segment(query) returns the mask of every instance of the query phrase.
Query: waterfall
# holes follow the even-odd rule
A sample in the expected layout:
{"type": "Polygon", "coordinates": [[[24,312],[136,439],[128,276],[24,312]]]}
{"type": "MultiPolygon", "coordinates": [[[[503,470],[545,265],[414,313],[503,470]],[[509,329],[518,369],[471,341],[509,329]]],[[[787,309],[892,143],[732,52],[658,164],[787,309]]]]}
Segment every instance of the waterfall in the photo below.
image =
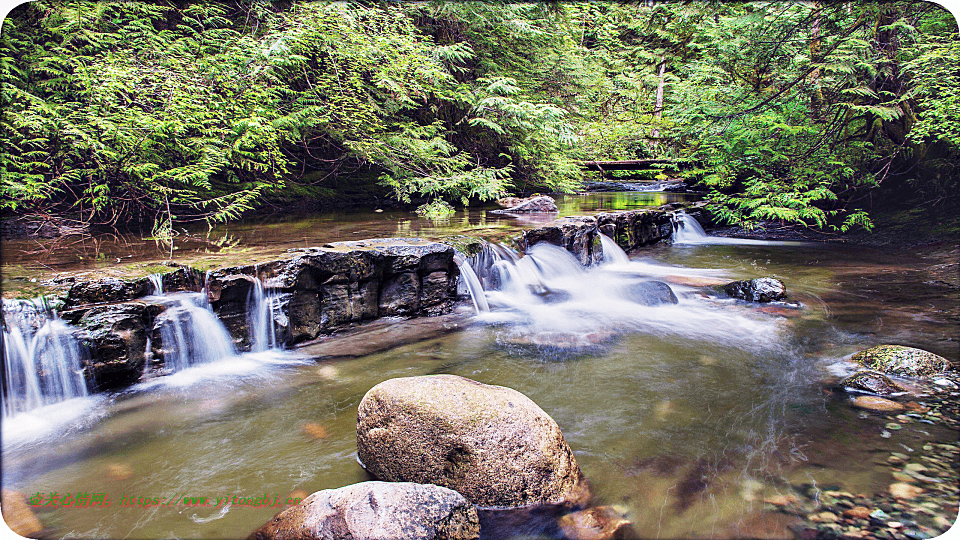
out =
{"type": "Polygon", "coordinates": [[[55,313],[47,307],[42,299],[34,301],[3,301],[3,360],[4,364],[3,395],[3,415],[7,417],[43,406],[87,395],[87,390],[82,371],[82,348],[73,334],[73,328],[56,317],[55,313]]]}
{"type": "Polygon", "coordinates": [[[674,231],[673,238],[673,243],[694,244],[704,243],[709,238],[700,224],[694,217],[682,212],[678,212],[673,214],[672,218],[674,231]]]}
{"type": "Polygon", "coordinates": [[[454,259],[460,270],[461,281],[465,286],[472,300],[477,314],[489,311],[489,306],[487,302],[483,288],[477,275],[464,256],[458,252],[454,259]]]}
{"type": "Polygon", "coordinates": [[[252,280],[252,285],[247,298],[247,321],[250,333],[251,352],[263,352],[277,347],[276,330],[274,321],[278,306],[276,293],[266,293],[262,281],[255,276],[252,280]]]}
{"type": "Polygon", "coordinates": [[[211,363],[237,354],[230,336],[226,329],[210,308],[205,291],[200,293],[177,293],[165,296],[171,304],[157,319],[162,341],[164,364],[167,371],[172,373],[195,365],[211,363]]]}
{"type": "Polygon", "coordinates": [[[152,289],[151,294],[154,295],[164,295],[162,279],[162,274],[157,273],[147,276],[152,289]]]}
{"type": "Polygon", "coordinates": [[[603,264],[628,264],[630,261],[629,257],[625,251],[611,238],[603,234],[600,234],[601,245],[603,256],[603,264]]]}

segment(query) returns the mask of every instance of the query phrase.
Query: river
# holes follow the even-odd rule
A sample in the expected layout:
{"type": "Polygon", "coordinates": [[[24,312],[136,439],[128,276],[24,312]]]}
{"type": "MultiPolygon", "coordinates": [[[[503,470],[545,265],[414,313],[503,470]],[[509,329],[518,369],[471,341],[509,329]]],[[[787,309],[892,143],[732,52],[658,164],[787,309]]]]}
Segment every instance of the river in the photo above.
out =
{"type": "MultiPolygon", "coordinates": [[[[550,305],[535,305],[490,294],[491,312],[476,316],[469,304],[458,309],[458,330],[355,357],[319,360],[297,351],[266,351],[148,381],[121,393],[86,397],[4,420],[3,485],[29,496],[103,494],[104,506],[37,507],[37,515],[54,537],[165,538],[245,538],[279,510],[243,505],[258,497],[281,500],[369,479],[355,459],[356,406],[369,388],[392,377],[446,373],[513,388],[527,395],[558,422],[601,504],[612,505],[627,515],[642,538],[738,537],[772,528],[783,533],[790,519],[773,519],[763,499],[797,489],[870,493],[886,490],[893,480],[887,456],[933,443],[956,443],[957,431],[937,424],[906,423],[892,434],[884,428],[890,418],[856,409],[834,385],[851,367],[842,358],[878,343],[896,343],[928,349],[957,363],[957,293],[923,276],[923,254],[832,244],[730,242],[668,245],[639,250],[626,262],[572,276],[558,270],[549,285],[564,295],[550,305]],[[762,307],[722,298],[709,285],[769,275],[785,281],[791,305],[762,307]],[[655,306],[628,305],[614,299],[622,283],[641,278],[668,281],[680,303],[655,306]],[[214,507],[184,506],[183,497],[223,498],[233,503],[214,507]],[[586,335],[586,342],[557,338],[586,335]]],[[[189,256],[249,256],[336,240],[397,236],[491,235],[494,239],[529,225],[473,210],[438,224],[406,214],[383,212],[241,223],[212,229],[203,246],[182,245],[189,256]],[[218,242],[229,250],[208,248],[218,242]]],[[[83,250],[47,257],[42,264],[59,271],[100,268],[117,258],[147,263],[158,259],[156,244],[128,238],[99,245],[100,259],[83,250]]],[[[616,206],[663,204],[668,196],[598,194],[566,206],[565,214],[616,206]]],[[[20,244],[3,243],[4,264],[30,267],[39,260],[20,244]]],[[[521,526],[507,537],[529,534],[521,526]]]]}

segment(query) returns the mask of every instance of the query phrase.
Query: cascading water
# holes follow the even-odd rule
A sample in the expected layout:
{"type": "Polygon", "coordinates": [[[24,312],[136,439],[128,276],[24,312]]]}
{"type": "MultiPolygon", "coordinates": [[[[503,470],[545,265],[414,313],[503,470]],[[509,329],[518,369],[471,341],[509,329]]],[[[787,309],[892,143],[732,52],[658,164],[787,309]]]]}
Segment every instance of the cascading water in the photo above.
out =
{"type": "Polygon", "coordinates": [[[509,343],[538,345],[568,349],[593,346],[614,336],[629,333],[643,333],[661,336],[694,336],[744,347],[763,347],[774,341],[777,330],[776,323],[742,310],[730,309],[718,299],[711,299],[681,284],[692,279],[716,279],[719,273],[714,270],[694,270],[631,260],[608,238],[610,246],[606,252],[614,262],[585,268],[565,249],[546,243],[535,244],[522,258],[515,253],[503,257],[504,247],[475,259],[473,264],[486,264],[476,269],[479,276],[488,276],[484,289],[491,313],[480,318],[486,322],[505,325],[501,333],[501,340],[509,343]]]}
{"type": "Polygon", "coordinates": [[[82,372],[82,348],[73,334],[73,328],[58,318],[42,301],[3,302],[3,314],[5,325],[3,333],[4,365],[3,396],[3,413],[6,417],[70,399],[88,395],[82,372]]]}
{"type": "Polygon", "coordinates": [[[251,352],[261,352],[277,348],[275,317],[278,312],[278,299],[275,293],[267,293],[262,281],[254,276],[247,300],[247,318],[251,339],[251,352]]]}
{"type": "Polygon", "coordinates": [[[162,274],[152,274],[148,276],[148,279],[152,289],[151,294],[154,295],[162,295],[164,294],[162,278],[162,274]]]}
{"type": "Polygon", "coordinates": [[[604,264],[628,264],[630,261],[629,257],[625,251],[611,238],[601,233],[600,236],[604,264]]]}
{"type": "Polygon", "coordinates": [[[157,323],[160,327],[165,368],[169,372],[176,372],[195,365],[211,363],[237,354],[229,334],[224,326],[210,308],[205,291],[200,293],[176,293],[162,297],[171,303],[158,318],[157,323]]]}
{"type": "Polygon", "coordinates": [[[471,266],[463,255],[458,252],[454,258],[455,262],[460,270],[461,282],[470,296],[477,313],[485,312],[489,311],[489,306],[487,302],[483,288],[478,277],[471,266]]]}
{"type": "Polygon", "coordinates": [[[698,244],[705,243],[709,238],[700,224],[695,218],[683,212],[677,212],[672,215],[673,227],[673,242],[676,244],[698,244]]]}

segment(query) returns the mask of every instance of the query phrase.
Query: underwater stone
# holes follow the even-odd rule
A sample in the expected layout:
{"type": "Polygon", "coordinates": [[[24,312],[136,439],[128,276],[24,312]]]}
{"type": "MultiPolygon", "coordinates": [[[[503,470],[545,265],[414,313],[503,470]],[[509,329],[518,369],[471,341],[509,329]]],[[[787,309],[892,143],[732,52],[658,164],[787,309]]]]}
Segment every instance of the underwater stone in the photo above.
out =
{"type": "Polygon", "coordinates": [[[377,385],[364,396],[358,408],[357,438],[358,456],[369,472],[381,480],[436,484],[456,490],[473,503],[483,507],[515,507],[535,504],[580,505],[589,497],[589,490],[579,467],[556,422],[526,396],[512,389],[488,385],[454,375],[434,375],[391,379],[377,385]]]}
{"type": "Polygon", "coordinates": [[[786,291],[783,282],[777,279],[768,277],[764,277],[748,280],[732,282],[724,286],[724,291],[728,296],[749,301],[760,302],[767,302],[781,300],[786,297],[786,291]]]}
{"type": "Polygon", "coordinates": [[[867,371],[860,371],[849,376],[841,382],[841,386],[847,388],[864,391],[880,395],[887,395],[904,390],[898,385],[887,377],[881,374],[867,371]]]}
{"type": "Polygon", "coordinates": [[[392,540],[403,538],[411,540],[471,540],[479,537],[480,525],[476,509],[460,494],[444,487],[403,482],[395,483],[370,481],[314,493],[298,504],[280,513],[251,535],[248,540],[313,539],[392,540]]]}
{"type": "Polygon", "coordinates": [[[920,378],[926,378],[936,376],[952,368],[948,360],[933,353],[920,349],[896,345],[880,345],[857,353],[850,359],[863,366],[883,373],[920,378]]]}

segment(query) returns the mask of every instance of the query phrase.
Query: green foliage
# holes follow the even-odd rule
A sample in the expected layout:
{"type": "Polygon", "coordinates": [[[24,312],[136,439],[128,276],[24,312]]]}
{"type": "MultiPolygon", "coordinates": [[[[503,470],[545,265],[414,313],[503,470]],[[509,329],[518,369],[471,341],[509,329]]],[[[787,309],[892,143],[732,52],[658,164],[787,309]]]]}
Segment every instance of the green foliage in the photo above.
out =
{"type": "MultiPolygon", "coordinates": [[[[573,191],[582,185],[581,160],[669,158],[682,164],[680,172],[712,193],[718,215],[745,226],[772,219],[841,230],[872,226],[863,203],[868,195],[911,192],[918,203],[954,201],[960,145],[960,51],[956,23],[946,11],[923,3],[674,3],[332,2],[185,2],[176,5],[126,1],[42,0],[22,5],[4,22],[0,52],[1,145],[0,209],[21,213],[60,213],[89,222],[141,221],[160,237],[173,234],[179,221],[233,219],[267,201],[331,195],[361,178],[377,179],[396,199],[420,206],[425,215],[449,214],[454,205],[492,199],[513,191],[573,191]]],[[[678,173],[668,168],[648,172],[659,180],[678,173]]]]}

